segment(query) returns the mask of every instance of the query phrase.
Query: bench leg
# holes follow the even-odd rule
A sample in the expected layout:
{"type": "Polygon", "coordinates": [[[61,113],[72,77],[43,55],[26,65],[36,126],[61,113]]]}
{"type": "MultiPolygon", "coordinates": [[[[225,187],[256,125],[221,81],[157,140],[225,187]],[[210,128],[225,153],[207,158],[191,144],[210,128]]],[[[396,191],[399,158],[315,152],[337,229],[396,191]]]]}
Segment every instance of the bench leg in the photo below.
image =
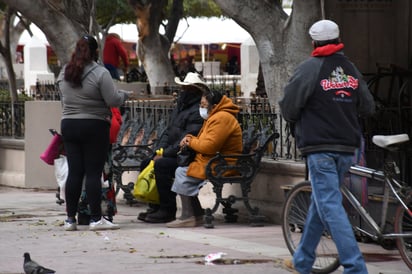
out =
{"type": "Polygon", "coordinates": [[[259,208],[257,207],[252,208],[252,207],[249,202],[249,198],[248,195],[250,191],[250,184],[248,183],[244,183],[246,184],[241,184],[242,193],[244,205],[249,212],[250,214],[250,225],[255,227],[259,226],[263,226],[266,219],[264,215],[259,215],[259,208]]]}
{"type": "Polygon", "coordinates": [[[213,191],[216,195],[215,203],[213,207],[205,209],[204,223],[204,227],[207,228],[214,228],[213,219],[214,221],[213,212],[214,214],[217,210],[219,206],[222,199],[222,192],[223,186],[219,184],[213,184],[213,191]]]}
{"type": "Polygon", "coordinates": [[[231,223],[237,222],[238,216],[234,213],[238,213],[238,209],[231,208],[234,200],[235,202],[236,198],[235,196],[230,196],[230,197],[223,199],[225,198],[216,198],[216,201],[214,206],[212,209],[208,208],[205,210],[204,223],[204,227],[207,228],[214,228],[213,219],[214,221],[213,213],[215,213],[218,208],[220,204],[222,204],[224,208],[222,210],[226,222],[231,223]]]}
{"type": "Polygon", "coordinates": [[[214,228],[214,226],[213,222],[214,218],[212,214],[212,209],[208,208],[206,210],[205,208],[204,223],[204,227],[207,228],[214,228]]]}
{"type": "Polygon", "coordinates": [[[225,221],[229,223],[233,223],[237,222],[238,218],[238,215],[235,213],[238,213],[238,209],[232,208],[232,205],[236,202],[237,198],[233,195],[231,195],[224,199],[221,203],[224,207],[222,211],[225,215],[225,221]]]}
{"type": "Polygon", "coordinates": [[[214,218],[213,215],[221,204],[223,207],[222,211],[224,215],[225,221],[229,223],[233,223],[237,222],[238,218],[238,209],[231,207],[235,202],[239,200],[243,200],[244,204],[250,215],[250,226],[263,226],[265,221],[266,221],[266,217],[262,215],[259,215],[259,208],[257,207],[252,208],[249,202],[248,194],[250,191],[250,183],[241,183],[242,196],[241,198],[231,195],[225,198],[222,197],[223,185],[219,184],[213,184],[213,190],[216,196],[215,205],[211,208],[205,209],[204,224],[204,228],[213,228],[214,226],[213,222],[214,218]]]}
{"type": "Polygon", "coordinates": [[[130,182],[126,185],[124,185],[122,181],[122,177],[123,171],[115,169],[113,172],[112,178],[112,182],[115,183],[115,192],[116,196],[119,193],[120,189],[124,192],[123,196],[126,201],[126,205],[127,204],[131,206],[137,203],[139,203],[135,199],[132,193],[134,187],[134,183],[130,182]]]}

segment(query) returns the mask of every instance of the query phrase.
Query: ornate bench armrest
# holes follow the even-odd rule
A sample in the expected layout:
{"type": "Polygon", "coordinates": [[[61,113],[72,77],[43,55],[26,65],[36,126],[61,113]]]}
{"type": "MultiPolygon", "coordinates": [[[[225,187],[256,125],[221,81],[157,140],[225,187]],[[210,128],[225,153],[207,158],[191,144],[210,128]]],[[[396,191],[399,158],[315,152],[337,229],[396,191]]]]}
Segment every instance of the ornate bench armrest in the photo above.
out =
{"type": "Polygon", "coordinates": [[[206,177],[213,183],[239,183],[253,180],[254,177],[257,170],[257,165],[254,160],[254,154],[242,154],[224,155],[219,153],[211,159],[206,166],[206,177]]]}
{"type": "Polygon", "coordinates": [[[154,154],[153,147],[153,143],[149,144],[129,145],[118,145],[114,146],[112,150],[112,154],[113,164],[116,166],[140,166],[141,161],[153,155],[154,154]]]}

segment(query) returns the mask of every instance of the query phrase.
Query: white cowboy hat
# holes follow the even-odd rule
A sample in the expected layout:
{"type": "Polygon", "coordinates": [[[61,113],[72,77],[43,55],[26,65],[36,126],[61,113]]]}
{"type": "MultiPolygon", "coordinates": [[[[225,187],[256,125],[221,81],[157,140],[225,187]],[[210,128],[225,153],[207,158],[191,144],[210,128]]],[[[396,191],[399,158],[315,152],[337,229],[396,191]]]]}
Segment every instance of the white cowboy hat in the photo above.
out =
{"type": "Polygon", "coordinates": [[[198,73],[189,72],[186,76],[182,82],[179,77],[175,77],[175,81],[177,84],[186,86],[190,85],[201,84],[207,86],[206,82],[201,79],[201,77],[198,73]]]}

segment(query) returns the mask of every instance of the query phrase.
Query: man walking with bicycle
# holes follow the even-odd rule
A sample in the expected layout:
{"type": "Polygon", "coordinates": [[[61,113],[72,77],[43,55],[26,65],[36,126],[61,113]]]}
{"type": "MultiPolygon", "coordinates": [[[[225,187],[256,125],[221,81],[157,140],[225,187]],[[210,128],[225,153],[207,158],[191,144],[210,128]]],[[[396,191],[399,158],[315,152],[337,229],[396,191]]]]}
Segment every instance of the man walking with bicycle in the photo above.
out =
{"type": "Polygon", "coordinates": [[[324,230],[330,233],[337,247],[340,262],[344,269],[344,273],[367,273],[366,265],[353,233],[352,228],[342,204],[342,197],[339,187],[343,182],[343,178],[353,161],[354,150],[360,146],[361,131],[358,119],[362,116],[370,115],[374,112],[375,106],[373,98],[359,71],[348,59],[342,51],[344,47],[339,38],[339,27],[335,22],[328,20],[320,20],[311,26],[309,31],[314,49],[310,57],[299,65],[284,89],[284,96],[279,103],[283,117],[286,121],[293,124],[297,145],[302,155],[306,157],[312,189],[311,202],[300,243],[293,256],[293,261],[285,261],[285,265],[296,270],[300,273],[310,273],[316,256],[315,251],[324,230]]]}

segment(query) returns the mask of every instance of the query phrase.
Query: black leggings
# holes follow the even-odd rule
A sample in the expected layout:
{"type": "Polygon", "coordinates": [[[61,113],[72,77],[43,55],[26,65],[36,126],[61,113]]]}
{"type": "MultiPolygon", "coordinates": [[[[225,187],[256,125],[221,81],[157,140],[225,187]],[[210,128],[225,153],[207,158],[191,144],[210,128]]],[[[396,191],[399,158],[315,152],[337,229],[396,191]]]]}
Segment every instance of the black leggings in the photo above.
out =
{"type": "Polygon", "coordinates": [[[63,119],[61,122],[61,131],[63,138],[65,151],[67,156],[69,172],[65,189],[67,217],[75,217],[77,212],[79,200],[82,191],[83,179],[85,180],[85,188],[90,208],[91,216],[92,220],[96,221],[101,218],[101,207],[102,191],[101,178],[109,147],[109,133],[110,127],[109,123],[102,120],[92,119],[63,119]]]}

